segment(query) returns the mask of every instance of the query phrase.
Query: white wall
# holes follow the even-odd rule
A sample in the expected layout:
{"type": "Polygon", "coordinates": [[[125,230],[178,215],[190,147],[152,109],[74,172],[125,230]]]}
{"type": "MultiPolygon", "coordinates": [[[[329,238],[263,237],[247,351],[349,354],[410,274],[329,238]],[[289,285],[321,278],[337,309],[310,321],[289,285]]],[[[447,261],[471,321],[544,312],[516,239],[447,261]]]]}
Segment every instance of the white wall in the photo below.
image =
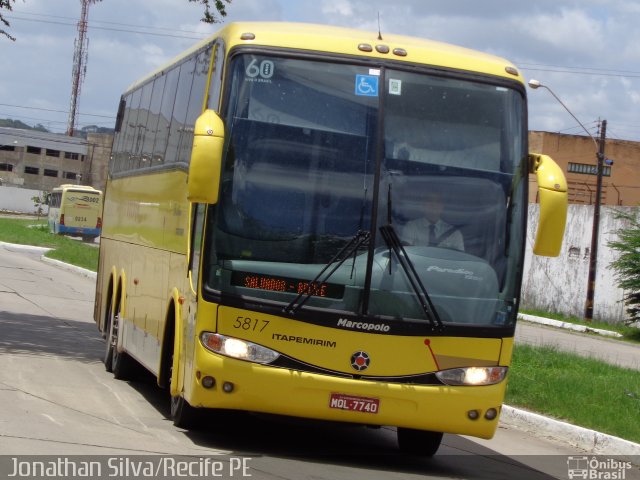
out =
{"type": "MultiPolygon", "coordinates": [[[[20,188],[3,185],[0,188],[0,212],[5,211],[23,213],[37,213],[32,197],[42,194],[40,190],[36,190],[20,188]]],[[[48,211],[48,206],[42,205],[43,212],[45,215],[48,211]]]]}
{"type": "MultiPolygon", "coordinates": [[[[525,259],[523,284],[521,298],[521,308],[555,312],[570,316],[583,317],[586,300],[593,215],[593,206],[585,205],[569,205],[567,224],[561,255],[557,258],[541,257],[532,254],[532,250],[539,213],[538,204],[530,204],[527,237],[527,253],[525,259]]],[[[617,324],[627,318],[623,302],[624,291],[616,286],[615,272],[610,268],[611,262],[616,258],[617,252],[608,247],[608,242],[617,238],[616,231],[626,226],[623,221],[615,218],[617,211],[634,211],[632,207],[601,207],[600,229],[593,318],[617,324]]]]}

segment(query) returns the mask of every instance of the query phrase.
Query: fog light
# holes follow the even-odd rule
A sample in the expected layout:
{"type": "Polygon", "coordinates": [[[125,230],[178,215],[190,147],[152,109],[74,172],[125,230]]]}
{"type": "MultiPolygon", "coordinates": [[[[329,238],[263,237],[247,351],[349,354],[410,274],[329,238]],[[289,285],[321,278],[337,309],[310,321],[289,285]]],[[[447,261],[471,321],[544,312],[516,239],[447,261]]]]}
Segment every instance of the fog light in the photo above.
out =
{"type": "Polygon", "coordinates": [[[215,386],[215,380],[213,377],[209,376],[205,376],[202,380],[202,386],[205,388],[209,389],[215,386]]]}
{"type": "Polygon", "coordinates": [[[226,393],[231,393],[234,389],[234,384],[230,382],[224,382],[223,385],[223,391],[226,393]]]}
{"type": "Polygon", "coordinates": [[[469,419],[473,420],[477,420],[479,416],[479,414],[478,410],[470,410],[469,412],[468,410],[468,415],[469,419]]]}
{"type": "Polygon", "coordinates": [[[494,420],[497,416],[498,411],[494,408],[491,408],[487,410],[485,414],[485,419],[490,420],[494,420]]]}

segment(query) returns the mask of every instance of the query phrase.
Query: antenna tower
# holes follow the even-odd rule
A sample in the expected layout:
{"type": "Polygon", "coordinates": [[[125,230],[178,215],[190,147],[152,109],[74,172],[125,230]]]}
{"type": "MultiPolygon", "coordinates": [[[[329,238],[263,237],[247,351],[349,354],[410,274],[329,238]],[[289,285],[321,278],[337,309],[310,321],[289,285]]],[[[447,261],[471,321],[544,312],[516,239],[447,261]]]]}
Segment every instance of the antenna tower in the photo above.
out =
{"type": "Polygon", "coordinates": [[[75,131],[77,121],[79,97],[81,89],[81,85],[85,77],[88,58],[88,39],[87,32],[88,10],[89,5],[100,0],[80,0],[82,6],[80,19],[77,25],[78,35],[74,43],[74,51],[72,73],[72,85],[69,114],[67,132],[67,136],[73,136],[75,131]]]}

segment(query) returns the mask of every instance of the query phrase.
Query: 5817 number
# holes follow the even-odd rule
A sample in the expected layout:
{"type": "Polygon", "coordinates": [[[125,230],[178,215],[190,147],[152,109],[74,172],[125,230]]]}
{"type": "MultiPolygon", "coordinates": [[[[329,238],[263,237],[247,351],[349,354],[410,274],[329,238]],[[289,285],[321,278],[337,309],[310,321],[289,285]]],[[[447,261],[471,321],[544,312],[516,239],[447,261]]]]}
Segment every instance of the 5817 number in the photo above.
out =
{"type": "Polygon", "coordinates": [[[234,322],[234,328],[249,331],[249,330],[262,332],[267,326],[270,322],[267,320],[254,319],[247,317],[238,316],[234,322]]]}

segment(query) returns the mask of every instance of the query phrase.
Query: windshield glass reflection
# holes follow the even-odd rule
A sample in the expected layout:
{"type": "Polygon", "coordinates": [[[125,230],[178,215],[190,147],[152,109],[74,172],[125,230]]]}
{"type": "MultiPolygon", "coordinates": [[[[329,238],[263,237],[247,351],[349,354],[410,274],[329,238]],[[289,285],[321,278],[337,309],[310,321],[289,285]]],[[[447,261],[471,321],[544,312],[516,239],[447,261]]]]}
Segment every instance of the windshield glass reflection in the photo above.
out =
{"type": "Polygon", "coordinates": [[[207,286],[216,291],[290,308],[304,298],[302,309],[329,309],[352,314],[434,324],[433,316],[424,307],[424,296],[413,286],[405,268],[378,229],[391,226],[434,307],[443,323],[501,325],[509,321],[518,283],[516,271],[521,263],[522,221],[524,197],[522,99],[519,93],[503,87],[392,70],[243,54],[233,60],[230,105],[226,118],[228,147],[218,207],[211,210],[208,223],[210,246],[206,262],[207,286]],[[361,232],[366,232],[367,242],[357,242],[345,257],[339,255],[361,232]],[[374,199],[375,164],[380,164],[378,198],[374,199]],[[378,139],[380,120],[384,126],[384,138],[378,139]]]}

